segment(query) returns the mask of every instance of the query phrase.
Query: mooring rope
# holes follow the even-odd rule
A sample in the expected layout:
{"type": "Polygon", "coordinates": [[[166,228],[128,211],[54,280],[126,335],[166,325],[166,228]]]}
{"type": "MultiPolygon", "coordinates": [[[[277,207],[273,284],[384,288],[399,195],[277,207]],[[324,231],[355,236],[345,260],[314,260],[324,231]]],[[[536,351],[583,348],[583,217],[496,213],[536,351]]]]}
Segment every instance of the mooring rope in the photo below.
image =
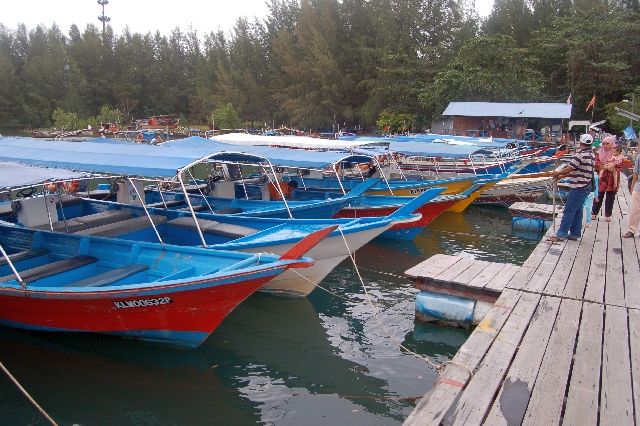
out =
{"type": "MultiPolygon", "coordinates": [[[[375,311],[374,316],[381,327],[389,339],[395,343],[400,348],[404,351],[417,357],[433,367],[436,371],[440,373],[444,367],[445,363],[439,363],[427,356],[416,353],[405,346],[393,337],[391,333],[375,311]]],[[[354,266],[355,271],[359,279],[365,294],[367,302],[375,309],[375,305],[373,304],[372,299],[365,284],[354,257],[349,247],[348,243],[344,234],[340,228],[337,228],[340,232],[350,258],[354,266]]],[[[470,373],[470,378],[472,374],[471,370],[467,368],[470,373]]]]}
{"type": "Polygon", "coordinates": [[[57,424],[49,414],[36,402],[26,390],[11,373],[7,369],[1,361],[0,363],[0,368],[9,378],[20,391],[42,415],[51,425],[57,426],[57,424]]]}

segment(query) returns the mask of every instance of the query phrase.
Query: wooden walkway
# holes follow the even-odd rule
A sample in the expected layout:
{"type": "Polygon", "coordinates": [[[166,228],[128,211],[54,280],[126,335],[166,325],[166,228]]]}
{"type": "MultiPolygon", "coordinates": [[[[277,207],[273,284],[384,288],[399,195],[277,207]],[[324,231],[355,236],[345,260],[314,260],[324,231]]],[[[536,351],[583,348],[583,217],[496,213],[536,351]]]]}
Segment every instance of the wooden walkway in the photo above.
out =
{"type": "Polygon", "coordinates": [[[580,242],[568,241],[552,245],[543,240],[510,280],[496,303],[452,360],[442,371],[434,386],[421,400],[405,423],[411,425],[462,424],[519,424],[620,425],[635,424],[640,404],[640,239],[621,238],[626,229],[626,217],[631,196],[625,187],[618,194],[613,220],[609,224],[601,217],[586,229],[580,242]]]}
{"type": "Polygon", "coordinates": [[[427,291],[489,302],[495,302],[520,267],[516,265],[507,263],[498,263],[479,260],[468,257],[437,254],[405,271],[405,275],[416,279],[416,288],[427,291]]]}

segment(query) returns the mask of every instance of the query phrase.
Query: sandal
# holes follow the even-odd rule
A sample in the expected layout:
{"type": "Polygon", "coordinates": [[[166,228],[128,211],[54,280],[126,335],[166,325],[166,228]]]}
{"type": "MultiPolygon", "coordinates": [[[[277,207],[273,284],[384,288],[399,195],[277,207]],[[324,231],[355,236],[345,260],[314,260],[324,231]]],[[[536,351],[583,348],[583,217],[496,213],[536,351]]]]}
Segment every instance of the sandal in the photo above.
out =
{"type": "Polygon", "coordinates": [[[611,217],[605,217],[605,221],[607,222],[611,222],[611,217]]]}
{"type": "Polygon", "coordinates": [[[597,215],[593,215],[592,213],[591,218],[591,220],[596,220],[597,219],[597,215]]]}
{"type": "Polygon", "coordinates": [[[547,237],[546,241],[552,243],[565,241],[565,238],[556,236],[552,236],[548,238],[547,237]]]}
{"type": "Polygon", "coordinates": [[[579,239],[579,237],[568,236],[567,239],[573,241],[578,241],[579,239]]]}
{"type": "Polygon", "coordinates": [[[632,231],[628,231],[622,236],[625,238],[634,238],[635,235],[634,234],[632,231]]]}

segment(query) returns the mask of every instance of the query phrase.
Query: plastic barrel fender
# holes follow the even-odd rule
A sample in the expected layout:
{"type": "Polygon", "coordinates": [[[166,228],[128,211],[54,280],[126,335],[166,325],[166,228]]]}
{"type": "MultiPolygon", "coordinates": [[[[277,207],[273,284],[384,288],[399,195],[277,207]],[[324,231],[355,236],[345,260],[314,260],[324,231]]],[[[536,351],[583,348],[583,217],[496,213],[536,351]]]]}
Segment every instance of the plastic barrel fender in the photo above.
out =
{"type": "Polygon", "coordinates": [[[475,302],[474,300],[424,291],[421,291],[416,297],[416,315],[428,321],[436,321],[448,323],[466,327],[471,327],[474,316],[475,302]]]}

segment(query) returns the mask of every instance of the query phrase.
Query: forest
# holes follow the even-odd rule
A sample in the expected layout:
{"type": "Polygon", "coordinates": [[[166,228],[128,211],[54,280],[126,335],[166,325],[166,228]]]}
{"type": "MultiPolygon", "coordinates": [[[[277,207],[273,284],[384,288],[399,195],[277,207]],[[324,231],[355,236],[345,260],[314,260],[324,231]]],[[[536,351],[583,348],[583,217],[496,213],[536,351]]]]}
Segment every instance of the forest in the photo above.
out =
{"type": "MultiPolygon", "coordinates": [[[[151,115],[179,113],[183,123],[210,124],[216,112],[224,111],[227,127],[285,125],[302,129],[373,128],[381,116],[409,118],[413,130],[427,129],[451,101],[564,102],[571,98],[574,119],[590,119],[592,112],[584,109],[595,94],[597,100],[593,113],[596,120],[609,117],[614,126],[623,127],[625,119],[615,118],[612,107],[640,92],[640,0],[496,0],[489,17],[479,18],[472,0],[267,0],[269,15],[259,20],[238,19],[230,32],[212,31],[206,34],[175,28],[169,34],[124,32],[116,35],[108,25],[104,34],[98,25],[27,28],[23,23],[0,23],[0,129],[20,129],[53,126],[56,114],[70,114],[83,124],[103,111],[116,111],[120,122],[151,115]]],[[[133,16],[113,19],[137,19],[133,16]]]]}

